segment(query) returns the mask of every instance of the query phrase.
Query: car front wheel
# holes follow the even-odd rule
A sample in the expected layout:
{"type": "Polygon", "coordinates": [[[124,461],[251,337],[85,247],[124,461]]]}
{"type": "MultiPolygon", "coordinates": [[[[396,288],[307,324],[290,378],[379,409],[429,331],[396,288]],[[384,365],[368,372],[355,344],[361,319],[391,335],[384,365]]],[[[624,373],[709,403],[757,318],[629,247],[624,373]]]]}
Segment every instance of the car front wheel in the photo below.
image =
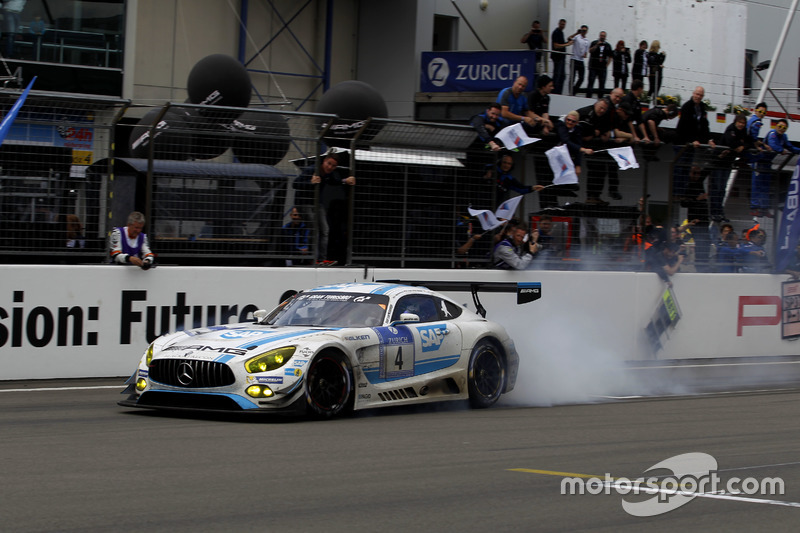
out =
{"type": "Polygon", "coordinates": [[[485,408],[491,406],[498,400],[504,389],[506,375],[504,359],[498,348],[490,342],[482,341],[474,347],[470,360],[468,375],[468,384],[469,398],[471,406],[477,408],[485,408]]]}
{"type": "Polygon", "coordinates": [[[311,414],[319,418],[331,418],[351,409],[353,404],[351,372],[345,360],[341,355],[332,353],[322,353],[313,360],[308,370],[305,381],[306,393],[306,401],[311,414]]]}

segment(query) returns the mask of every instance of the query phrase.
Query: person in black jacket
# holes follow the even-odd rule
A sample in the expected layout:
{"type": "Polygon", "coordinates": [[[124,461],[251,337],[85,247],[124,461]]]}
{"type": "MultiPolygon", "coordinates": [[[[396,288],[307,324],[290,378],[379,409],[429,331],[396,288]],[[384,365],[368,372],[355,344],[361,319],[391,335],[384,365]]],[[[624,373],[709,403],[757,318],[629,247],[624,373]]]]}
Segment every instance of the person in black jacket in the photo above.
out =
{"type": "Polygon", "coordinates": [[[700,144],[707,144],[713,148],[715,144],[710,135],[709,123],[706,106],[703,100],[705,94],[703,86],[697,86],[693,92],[691,98],[681,107],[680,116],[676,129],[675,152],[681,156],[675,161],[673,196],[684,197],[687,184],[690,166],[700,144]]]}
{"type": "Polygon", "coordinates": [[[629,73],[631,60],[630,49],[625,46],[625,42],[623,40],[619,40],[613,52],[613,66],[614,88],[618,87],[625,90],[629,73]]]}

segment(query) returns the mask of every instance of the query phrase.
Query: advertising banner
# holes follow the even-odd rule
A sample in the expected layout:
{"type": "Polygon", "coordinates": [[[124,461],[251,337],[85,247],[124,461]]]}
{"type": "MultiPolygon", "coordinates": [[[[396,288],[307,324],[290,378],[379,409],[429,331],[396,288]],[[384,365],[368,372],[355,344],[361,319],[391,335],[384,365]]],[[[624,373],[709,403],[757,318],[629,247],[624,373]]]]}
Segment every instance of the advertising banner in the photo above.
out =
{"type": "Polygon", "coordinates": [[[511,86],[516,78],[522,75],[528,77],[530,90],[535,76],[535,53],[528,50],[513,51],[453,52],[423,52],[421,59],[421,92],[467,92],[498,91],[511,86]]]}

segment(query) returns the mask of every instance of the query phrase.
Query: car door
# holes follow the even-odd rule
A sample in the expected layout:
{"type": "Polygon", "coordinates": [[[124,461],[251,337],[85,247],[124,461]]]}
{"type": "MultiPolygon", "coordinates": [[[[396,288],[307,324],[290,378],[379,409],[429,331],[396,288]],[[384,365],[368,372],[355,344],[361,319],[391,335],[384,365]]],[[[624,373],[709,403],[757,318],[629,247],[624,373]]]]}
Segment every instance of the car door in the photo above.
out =
{"type": "Polygon", "coordinates": [[[461,353],[461,331],[452,320],[452,314],[442,300],[433,296],[415,294],[400,298],[393,311],[392,323],[399,319],[401,314],[405,312],[413,313],[420,318],[419,322],[394,325],[375,329],[379,339],[380,381],[389,381],[421,375],[439,370],[455,364],[459,360],[461,353]]]}

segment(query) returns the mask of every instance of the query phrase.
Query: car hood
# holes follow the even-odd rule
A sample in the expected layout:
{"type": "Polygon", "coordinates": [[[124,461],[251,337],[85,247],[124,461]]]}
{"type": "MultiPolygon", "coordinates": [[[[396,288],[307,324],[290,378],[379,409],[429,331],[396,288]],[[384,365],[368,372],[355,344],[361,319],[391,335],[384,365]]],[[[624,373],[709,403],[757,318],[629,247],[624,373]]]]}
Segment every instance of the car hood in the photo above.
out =
{"type": "Polygon", "coordinates": [[[204,328],[176,333],[162,339],[162,343],[156,342],[155,358],[195,358],[214,361],[217,357],[227,356],[225,360],[242,356],[254,356],[267,350],[301,342],[309,337],[322,335],[332,331],[338,331],[338,328],[291,326],[264,326],[250,323],[204,328]]]}

